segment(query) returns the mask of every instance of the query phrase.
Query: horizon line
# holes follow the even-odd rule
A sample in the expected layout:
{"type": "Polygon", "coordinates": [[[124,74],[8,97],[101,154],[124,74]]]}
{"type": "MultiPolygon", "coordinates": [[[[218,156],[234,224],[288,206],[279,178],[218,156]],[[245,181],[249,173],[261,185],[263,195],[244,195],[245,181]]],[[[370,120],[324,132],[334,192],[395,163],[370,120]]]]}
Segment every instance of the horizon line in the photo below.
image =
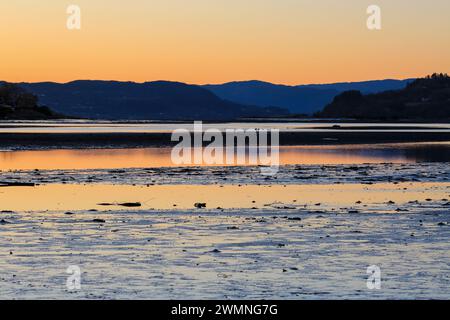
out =
{"type": "Polygon", "coordinates": [[[184,81],[170,80],[165,80],[161,79],[157,80],[149,80],[141,82],[142,81],[124,80],[100,79],[83,79],[83,78],[60,82],[56,81],[47,80],[43,81],[20,81],[18,82],[14,81],[0,80],[2,82],[17,84],[27,84],[50,83],[63,85],[82,81],[86,81],[111,82],[118,82],[127,83],[142,84],[160,82],[178,83],[182,84],[198,86],[217,86],[235,83],[257,82],[270,84],[280,86],[294,87],[303,86],[310,86],[331,85],[342,84],[361,83],[365,82],[386,81],[404,81],[417,79],[422,77],[412,77],[408,78],[399,78],[401,79],[393,78],[371,79],[364,80],[346,81],[315,83],[293,84],[288,84],[278,83],[262,80],[253,79],[245,80],[238,80],[216,83],[203,83],[203,84],[183,82],[184,81]]]}

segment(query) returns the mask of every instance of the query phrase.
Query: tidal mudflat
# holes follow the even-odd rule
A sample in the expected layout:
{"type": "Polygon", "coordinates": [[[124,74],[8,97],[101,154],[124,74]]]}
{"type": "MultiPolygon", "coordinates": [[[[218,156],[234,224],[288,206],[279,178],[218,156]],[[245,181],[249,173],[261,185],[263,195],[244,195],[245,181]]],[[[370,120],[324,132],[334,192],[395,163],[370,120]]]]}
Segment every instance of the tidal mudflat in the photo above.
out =
{"type": "Polygon", "coordinates": [[[46,298],[83,299],[133,298],[140,299],[206,299],[327,299],[338,298],[445,299],[449,297],[450,228],[447,209],[429,210],[425,208],[420,213],[362,213],[358,214],[344,213],[271,210],[211,210],[135,211],[129,210],[100,212],[78,211],[68,215],[63,212],[25,212],[3,213],[0,228],[0,252],[1,258],[0,297],[10,299],[46,298]],[[66,287],[66,268],[72,265],[78,265],[82,271],[82,290],[69,292],[66,287]],[[378,265],[382,271],[382,290],[368,290],[366,269],[370,265],[378,265]]]}
{"type": "Polygon", "coordinates": [[[197,299],[372,299],[447,299],[450,295],[450,188],[449,143],[378,145],[302,146],[281,148],[281,165],[276,176],[261,176],[260,168],[252,166],[201,166],[183,167],[169,166],[167,149],[36,150],[8,151],[0,153],[0,298],[13,299],[112,299],[197,299]],[[368,290],[366,268],[373,265],[381,268],[382,286],[380,290],[368,290]],[[69,290],[66,285],[68,266],[78,266],[81,271],[81,290],[69,290]]]}

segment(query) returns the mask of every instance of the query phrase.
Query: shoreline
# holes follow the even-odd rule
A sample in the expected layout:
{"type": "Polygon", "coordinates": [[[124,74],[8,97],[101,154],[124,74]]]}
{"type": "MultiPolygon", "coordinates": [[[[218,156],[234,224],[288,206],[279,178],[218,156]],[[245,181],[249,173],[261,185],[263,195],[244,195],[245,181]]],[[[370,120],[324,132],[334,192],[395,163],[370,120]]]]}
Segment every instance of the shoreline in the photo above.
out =
{"type": "MultiPolygon", "coordinates": [[[[76,149],[87,148],[132,148],[155,147],[170,147],[175,146],[178,142],[171,142],[171,133],[167,132],[155,133],[122,133],[117,132],[113,133],[0,133],[0,148],[15,150],[26,150],[56,148],[76,149]]],[[[400,143],[423,142],[439,142],[450,141],[450,132],[372,132],[292,132],[282,131],[280,134],[280,146],[307,145],[334,145],[357,144],[400,143]]]]}

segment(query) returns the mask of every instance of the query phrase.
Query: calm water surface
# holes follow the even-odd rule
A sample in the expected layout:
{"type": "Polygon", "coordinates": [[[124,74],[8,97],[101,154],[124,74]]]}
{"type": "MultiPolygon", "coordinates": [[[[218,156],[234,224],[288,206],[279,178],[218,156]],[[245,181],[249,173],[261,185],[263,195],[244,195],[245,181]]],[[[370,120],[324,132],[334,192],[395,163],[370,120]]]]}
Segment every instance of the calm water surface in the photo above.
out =
{"type": "MultiPolygon", "coordinates": [[[[172,167],[178,166],[171,161],[171,148],[147,148],[143,149],[102,149],[68,150],[20,151],[0,151],[0,170],[28,170],[39,169],[43,170],[60,169],[102,169],[125,168],[172,167]]],[[[410,143],[363,145],[313,146],[289,146],[280,148],[280,165],[297,164],[322,164],[326,165],[333,164],[393,163],[446,162],[450,162],[450,142],[441,142],[437,143],[410,143]]]]}
{"type": "MultiPolygon", "coordinates": [[[[89,121],[74,121],[54,122],[56,121],[38,122],[16,122],[13,121],[9,122],[0,122],[0,133],[109,133],[113,132],[122,133],[160,133],[171,132],[176,129],[193,129],[193,123],[155,123],[147,122],[125,123],[102,121],[91,122],[89,121]]],[[[203,123],[204,130],[212,128],[222,130],[239,128],[246,129],[278,129],[282,131],[321,132],[319,131],[334,132],[332,131],[344,132],[348,131],[355,132],[365,132],[369,131],[386,132],[446,132],[450,133],[450,124],[426,124],[406,123],[402,124],[390,123],[377,124],[371,123],[335,123],[303,122],[243,123],[236,122],[232,123],[203,123]]]]}

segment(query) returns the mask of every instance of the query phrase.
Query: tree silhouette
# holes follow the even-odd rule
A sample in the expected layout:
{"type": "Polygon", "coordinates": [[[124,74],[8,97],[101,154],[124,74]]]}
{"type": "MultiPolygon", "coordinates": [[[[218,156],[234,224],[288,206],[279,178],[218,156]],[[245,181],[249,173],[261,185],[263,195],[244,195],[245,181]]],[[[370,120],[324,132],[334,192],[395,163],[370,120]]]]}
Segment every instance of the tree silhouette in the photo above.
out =
{"type": "Polygon", "coordinates": [[[17,85],[8,83],[5,83],[0,86],[0,119],[41,119],[54,118],[58,116],[52,110],[47,107],[42,107],[38,105],[38,97],[17,85]]]}
{"type": "Polygon", "coordinates": [[[15,108],[32,108],[37,107],[38,100],[36,96],[32,94],[27,92],[23,89],[17,85],[8,83],[4,83],[0,88],[0,104],[9,106],[15,108]]]}

